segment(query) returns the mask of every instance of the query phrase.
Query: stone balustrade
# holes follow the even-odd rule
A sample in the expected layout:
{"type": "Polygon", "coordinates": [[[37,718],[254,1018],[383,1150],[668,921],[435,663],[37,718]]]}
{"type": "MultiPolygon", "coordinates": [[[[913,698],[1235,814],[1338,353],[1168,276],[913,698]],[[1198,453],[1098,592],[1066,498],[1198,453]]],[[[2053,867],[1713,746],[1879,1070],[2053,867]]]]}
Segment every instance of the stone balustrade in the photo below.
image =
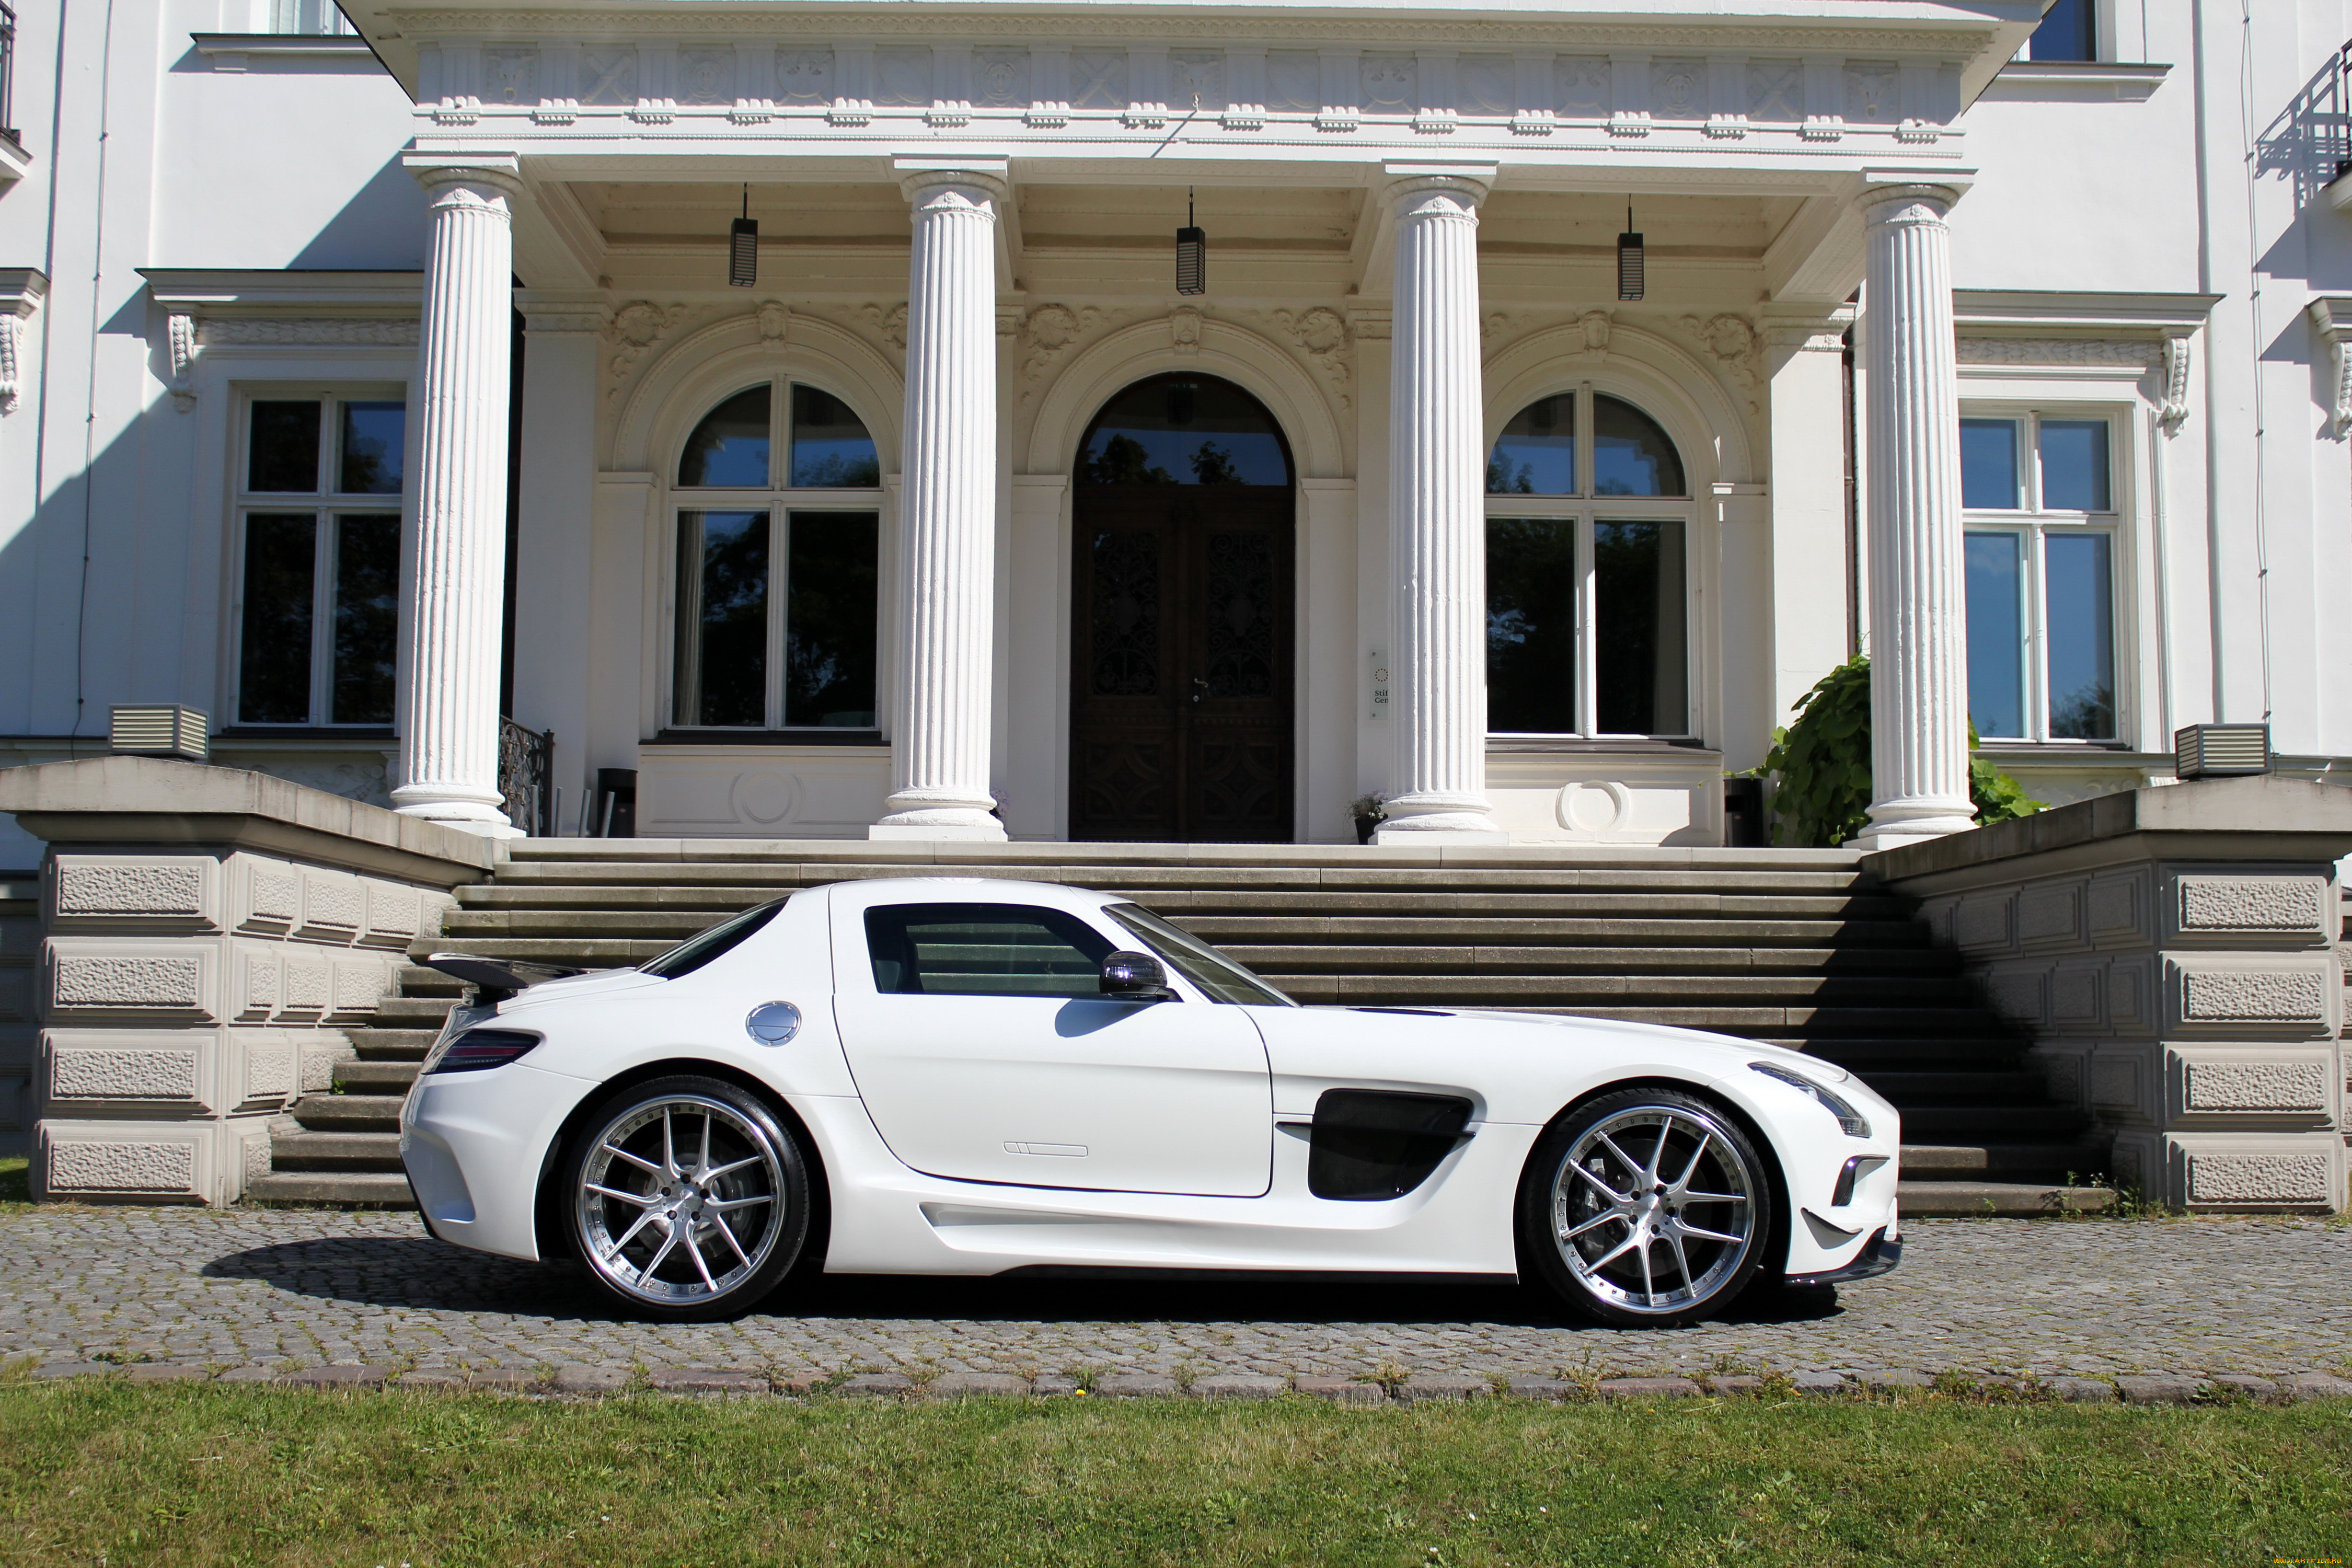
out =
{"type": "Polygon", "coordinates": [[[269,1121],[302,1093],[329,1089],[334,1064],[352,1053],[341,1029],[371,1020],[413,941],[436,931],[453,886],[483,879],[494,860],[496,841],[264,775],[176,762],[112,756],[0,771],[0,806],[49,845],[39,876],[37,946],[0,931],[0,955],[26,948],[27,968],[0,970],[0,1079],[13,1070],[11,981],[21,975],[38,1039],[16,1127],[37,1115],[30,1171],[36,1198],[232,1203],[269,1163],[269,1121]]]}
{"type": "Polygon", "coordinates": [[[2032,1051],[2059,1098],[2080,1103],[2115,1140],[2113,1176],[2188,1209],[2344,1210],[2347,1201],[2342,926],[2336,861],[2352,849],[2352,791],[2269,776],[2189,783],[2105,795],[2022,819],[1868,855],[1863,864],[1900,892],[1919,899],[1939,942],[1958,948],[1992,1007],[2033,1037],[2032,1051]]]}

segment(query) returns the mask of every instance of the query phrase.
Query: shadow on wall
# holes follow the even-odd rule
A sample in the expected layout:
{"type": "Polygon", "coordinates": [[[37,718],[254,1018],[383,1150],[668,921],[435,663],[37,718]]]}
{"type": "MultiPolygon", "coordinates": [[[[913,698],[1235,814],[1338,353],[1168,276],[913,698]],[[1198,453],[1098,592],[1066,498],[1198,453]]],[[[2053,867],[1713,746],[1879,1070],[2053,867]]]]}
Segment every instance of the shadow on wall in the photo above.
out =
{"type": "Polygon", "coordinates": [[[424,268],[429,224],[425,192],[395,156],[385,163],[291,259],[289,269],[410,270],[424,268]]]}

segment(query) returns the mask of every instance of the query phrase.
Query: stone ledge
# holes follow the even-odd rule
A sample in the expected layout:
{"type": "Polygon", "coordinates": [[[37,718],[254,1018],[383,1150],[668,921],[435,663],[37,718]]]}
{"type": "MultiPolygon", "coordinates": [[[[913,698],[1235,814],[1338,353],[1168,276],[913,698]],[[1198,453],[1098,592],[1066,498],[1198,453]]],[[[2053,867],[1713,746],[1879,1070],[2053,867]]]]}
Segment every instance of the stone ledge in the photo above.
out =
{"type": "MultiPolygon", "coordinates": [[[[2120,792],[2042,811],[2032,816],[1862,856],[1861,868],[1893,885],[1923,881],[1922,891],[1943,890],[1945,878],[2028,857],[2092,849],[2130,838],[2153,839],[2145,851],[2177,859],[2333,861],[2352,850],[2352,790],[2265,775],[2199,781],[2120,792]]],[[[2063,868],[2053,864],[2031,873],[2037,876],[2063,868]]]]}
{"type": "Polygon", "coordinates": [[[142,757],[110,756],[0,769],[0,812],[14,813],[26,832],[51,843],[194,844],[247,847],[445,889],[482,879],[497,862],[499,841],[260,773],[242,770],[142,757]]]}

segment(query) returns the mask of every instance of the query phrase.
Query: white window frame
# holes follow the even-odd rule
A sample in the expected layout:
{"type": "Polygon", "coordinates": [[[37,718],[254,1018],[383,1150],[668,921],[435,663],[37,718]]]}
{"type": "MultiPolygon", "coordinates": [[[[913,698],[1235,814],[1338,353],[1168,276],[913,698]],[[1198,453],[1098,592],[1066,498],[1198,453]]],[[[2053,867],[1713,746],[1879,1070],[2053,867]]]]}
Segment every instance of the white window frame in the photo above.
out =
{"type": "MultiPolygon", "coordinates": [[[[885,488],[795,488],[787,483],[791,462],[792,388],[803,384],[835,397],[856,413],[855,404],[817,380],[784,373],[770,377],[769,482],[765,487],[687,487],[675,482],[687,441],[717,407],[761,384],[751,380],[708,400],[669,454],[665,478],[667,494],[667,675],[661,701],[667,731],[720,742],[730,736],[882,737],[887,671],[884,664],[888,514],[885,488]],[[876,520],[876,722],[867,728],[785,726],[785,643],[791,532],[796,513],[872,513],[876,520]],[[678,710],[684,590],[679,547],[684,514],[690,512],[761,512],[769,516],[764,718],[761,725],[715,725],[691,721],[678,710]]],[[[873,425],[859,415],[870,438],[873,425]]]]}
{"type": "MultiPolygon", "coordinates": [[[[239,396],[231,462],[234,478],[229,592],[229,658],[225,680],[231,727],[290,732],[298,731],[379,732],[394,725],[397,710],[382,720],[338,721],[331,717],[335,616],[341,521],[347,515],[363,513],[394,517],[405,546],[407,493],[404,481],[415,452],[407,416],[404,416],[402,490],[392,493],[345,493],[330,488],[340,478],[341,405],[354,403],[408,403],[405,384],[247,384],[239,396]],[[310,689],[308,713],[302,721],[249,721],[245,715],[243,641],[246,622],[247,522],[256,514],[288,515],[306,512],[314,519],[310,689]],[[318,488],[307,492],[257,491],[250,489],[251,423],[256,403],[315,401],[322,406],[318,488]]],[[[404,601],[397,608],[395,655],[409,616],[404,601]]]]}
{"type": "Polygon", "coordinates": [[[2109,751],[2128,747],[2137,727],[2132,700],[2132,638],[2129,635],[2133,581],[2128,491],[2128,423],[2122,414],[2106,405],[2072,406],[2060,403],[1964,403],[1960,419],[2013,421],[2019,428],[2019,505],[2013,509],[1964,508],[1963,533],[2001,532],[2023,538],[2021,623],[2023,628],[2024,736],[1979,734],[1980,743],[2109,751]],[[2049,732],[2048,608],[2045,546],[2052,534],[2099,534],[2109,539],[2109,607],[2115,713],[2113,733],[2105,739],[2052,736],[2049,732]],[[2108,510],[2102,511],[2053,510],[2043,507],[2040,429],[2044,419],[2065,423],[2103,423],[2106,427],[2108,510]]]}
{"type": "Polygon", "coordinates": [[[1543,398],[1573,392],[1575,431],[1574,467],[1580,489],[1568,495],[1486,494],[1484,517],[1568,521],[1573,525],[1577,584],[1575,596],[1575,710],[1581,726],[1570,731],[1487,731],[1489,740],[1695,741],[1699,735],[1698,619],[1696,600],[1700,501],[1696,497],[1654,498],[1591,495],[1591,488],[1595,471],[1593,400],[1596,395],[1611,396],[1644,413],[1675,447],[1687,488],[1695,488],[1691,460],[1664,424],[1632,396],[1586,382],[1527,399],[1506,416],[1506,423],[1543,398]],[[1597,523],[1679,521],[1684,524],[1684,625],[1685,711],[1682,729],[1631,733],[1598,731],[1598,616],[1595,531],[1597,523]]]}

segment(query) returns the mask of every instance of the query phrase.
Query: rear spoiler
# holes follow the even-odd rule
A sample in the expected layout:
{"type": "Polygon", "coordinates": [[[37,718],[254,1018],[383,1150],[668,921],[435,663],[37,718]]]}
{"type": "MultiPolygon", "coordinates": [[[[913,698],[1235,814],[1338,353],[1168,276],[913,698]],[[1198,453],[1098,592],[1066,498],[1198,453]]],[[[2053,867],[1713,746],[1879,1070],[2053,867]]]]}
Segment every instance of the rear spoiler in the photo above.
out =
{"type": "Polygon", "coordinates": [[[495,1005],[535,984],[583,973],[585,970],[490,958],[455,952],[438,952],[425,958],[425,965],[475,987],[478,1005],[495,1005]]]}

